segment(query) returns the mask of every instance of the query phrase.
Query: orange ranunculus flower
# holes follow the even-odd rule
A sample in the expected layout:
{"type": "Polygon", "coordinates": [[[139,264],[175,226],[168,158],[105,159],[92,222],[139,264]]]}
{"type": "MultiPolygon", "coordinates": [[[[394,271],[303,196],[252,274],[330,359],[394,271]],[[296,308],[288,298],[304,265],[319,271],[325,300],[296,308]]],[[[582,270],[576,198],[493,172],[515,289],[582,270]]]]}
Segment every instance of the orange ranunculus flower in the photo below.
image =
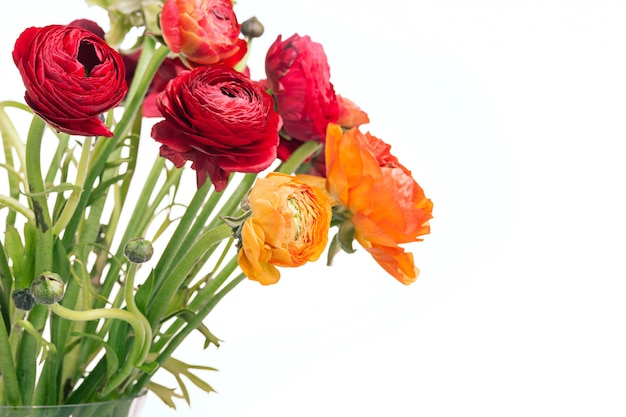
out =
{"type": "Polygon", "coordinates": [[[239,38],[240,27],[233,9],[232,0],[166,0],[164,4],[160,19],[162,35],[166,43],[174,53],[182,55],[191,67],[221,64],[233,67],[242,59],[247,51],[247,44],[245,40],[239,38]]]}
{"type": "Polygon", "coordinates": [[[326,247],[332,212],[328,197],[323,190],[300,181],[295,177],[284,174],[270,173],[266,178],[257,180],[248,197],[248,205],[252,215],[243,224],[241,231],[241,249],[238,255],[238,263],[246,276],[265,285],[277,283],[281,274],[275,266],[292,267],[301,266],[307,262],[317,260],[326,247]]]}
{"type": "Polygon", "coordinates": [[[356,240],[364,247],[385,270],[404,284],[409,284],[417,278],[419,271],[414,265],[413,255],[398,245],[421,240],[419,236],[430,233],[430,228],[428,222],[432,217],[433,204],[424,194],[422,189],[412,177],[411,172],[398,162],[397,158],[390,154],[390,146],[368,133],[363,134],[356,127],[344,132],[339,125],[332,124],[327,128],[326,149],[327,187],[330,195],[341,203],[349,212],[349,220],[354,227],[356,240]]]}

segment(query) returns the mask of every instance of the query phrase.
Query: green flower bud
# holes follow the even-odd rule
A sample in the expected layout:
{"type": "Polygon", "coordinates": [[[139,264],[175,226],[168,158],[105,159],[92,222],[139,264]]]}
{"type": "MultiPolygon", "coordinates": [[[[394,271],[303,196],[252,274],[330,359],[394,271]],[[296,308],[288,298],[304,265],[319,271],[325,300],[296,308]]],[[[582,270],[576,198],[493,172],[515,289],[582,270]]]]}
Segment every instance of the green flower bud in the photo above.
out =
{"type": "Polygon", "coordinates": [[[57,273],[46,271],[34,279],[31,284],[30,291],[36,303],[39,304],[50,305],[59,302],[63,297],[65,284],[57,273]]]}
{"type": "Polygon", "coordinates": [[[12,292],[12,298],[16,308],[23,310],[28,311],[32,309],[35,303],[34,297],[31,293],[29,287],[24,289],[16,290],[12,292]]]}
{"type": "Polygon", "coordinates": [[[257,38],[261,36],[264,32],[264,28],[260,21],[256,17],[252,17],[244,21],[241,25],[241,33],[245,36],[249,38],[257,38]]]}
{"type": "Polygon", "coordinates": [[[146,262],[150,260],[152,256],[154,251],[152,246],[150,242],[142,238],[136,238],[131,240],[125,245],[124,249],[124,253],[128,260],[134,263],[142,263],[146,262]]]}

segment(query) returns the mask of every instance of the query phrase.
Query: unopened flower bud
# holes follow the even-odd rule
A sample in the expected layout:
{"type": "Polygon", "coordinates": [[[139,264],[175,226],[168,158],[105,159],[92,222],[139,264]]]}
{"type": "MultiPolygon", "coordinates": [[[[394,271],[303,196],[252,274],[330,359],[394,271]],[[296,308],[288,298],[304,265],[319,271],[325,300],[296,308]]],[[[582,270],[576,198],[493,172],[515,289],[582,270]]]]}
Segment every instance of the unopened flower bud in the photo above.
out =
{"type": "Polygon", "coordinates": [[[41,274],[32,281],[30,291],[36,303],[48,305],[54,304],[60,301],[63,297],[65,284],[57,273],[46,271],[41,274]]]}
{"type": "Polygon", "coordinates": [[[23,310],[28,311],[32,309],[35,303],[34,297],[32,295],[29,288],[24,289],[16,290],[12,292],[12,298],[16,308],[23,310]]]}
{"type": "Polygon", "coordinates": [[[264,31],[264,28],[260,21],[255,17],[251,17],[245,21],[241,25],[241,33],[245,36],[251,38],[257,38],[263,35],[264,31]]]}
{"type": "Polygon", "coordinates": [[[124,250],[125,255],[131,262],[136,263],[142,263],[146,262],[150,260],[152,256],[154,251],[152,246],[149,241],[142,238],[136,238],[131,240],[125,245],[124,250]]]}

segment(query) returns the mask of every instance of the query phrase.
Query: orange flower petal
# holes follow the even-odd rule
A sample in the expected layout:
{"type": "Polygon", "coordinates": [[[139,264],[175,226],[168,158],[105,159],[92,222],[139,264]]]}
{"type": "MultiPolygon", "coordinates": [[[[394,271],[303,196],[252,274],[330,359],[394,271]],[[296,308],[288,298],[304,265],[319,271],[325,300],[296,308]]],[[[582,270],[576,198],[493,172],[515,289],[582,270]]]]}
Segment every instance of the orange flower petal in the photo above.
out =
{"type": "Polygon", "coordinates": [[[301,266],[307,262],[317,260],[326,247],[332,212],[329,198],[323,190],[300,181],[295,177],[284,174],[270,173],[267,177],[258,179],[248,196],[248,203],[252,214],[244,223],[241,236],[241,247],[238,260],[243,272],[251,279],[267,284],[276,283],[281,275],[275,266],[290,267],[301,266]]]}
{"type": "Polygon", "coordinates": [[[418,272],[413,263],[413,256],[398,245],[421,240],[420,236],[430,233],[429,221],[432,217],[433,202],[426,198],[422,189],[413,178],[410,171],[402,165],[398,161],[390,152],[390,146],[368,133],[363,134],[356,127],[345,132],[337,125],[329,125],[327,131],[326,148],[327,187],[331,196],[352,213],[351,221],[355,228],[357,240],[385,270],[405,284],[412,282],[416,279],[418,272]]]}

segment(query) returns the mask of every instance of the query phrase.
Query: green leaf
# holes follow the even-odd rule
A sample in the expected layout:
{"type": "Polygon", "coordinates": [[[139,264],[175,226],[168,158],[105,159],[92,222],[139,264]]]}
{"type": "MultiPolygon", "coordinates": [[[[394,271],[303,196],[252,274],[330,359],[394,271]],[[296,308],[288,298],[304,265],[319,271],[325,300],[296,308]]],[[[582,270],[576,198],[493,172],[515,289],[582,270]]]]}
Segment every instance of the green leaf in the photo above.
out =
{"type": "Polygon", "coordinates": [[[55,345],[45,340],[39,332],[35,328],[31,322],[22,320],[17,320],[17,324],[21,326],[24,330],[36,339],[37,345],[37,356],[41,354],[40,364],[50,357],[50,360],[55,361],[57,356],[57,350],[55,345]]]}
{"type": "Polygon", "coordinates": [[[190,369],[213,371],[217,371],[215,368],[198,365],[191,365],[171,357],[163,364],[163,368],[169,372],[176,378],[183,393],[183,397],[189,402],[188,392],[181,376],[184,376],[191,382],[199,388],[207,393],[215,392],[215,390],[206,382],[190,371],[190,369]]]}
{"type": "Polygon", "coordinates": [[[159,367],[159,366],[158,362],[154,361],[152,362],[147,362],[143,364],[139,367],[143,372],[149,375],[152,375],[159,367]]]}
{"type": "Polygon", "coordinates": [[[105,350],[106,364],[107,368],[106,373],[106,378],[110,378],[113,374],[117,372],[119,368],[119,359],[117,354],[114,348],[100,337],[94,334],[91,334],[79,332],[72,332],[71,336],[80,336],[97,341],[101,345],[103,346],[105,350]]]}
{"type": "Polygon", "coordinates": [[[175,389],[166,387],[151,381],[146,384],[147,389],[148,389],[158,396],[165,404],[174,409],[176,409],[176,406],[172,398],[184,398],[183,396],[175,392],[175,389]]]}
{"type": "Polygon", "coordinates": [[[150,274],[143,284],[139,285],[139,287],[135,295],[135,302],[140,311],[145,315],[147,308],[147,304],[150,298],[154,284],[155,277],[154,270],[151,270],[150,274]]]}
{"type": "Polygon", "coordinates": [[[15,278],[15,289],[22,289],[30,286],[30,277],[26,277],[26,262],[23,244],[19,232],[12,226],[6,228],[5,235],[5,251],[13,266],[13,275],[15,278]]]}
{"type": "Polygon", "coordinates": [[[45,196],[52,193],[60,193],[68,191],[80,190],[80,187],[69,183],[64,183],[48,188],[41,192],[31,193],[23,192],[24,195],[30,197],[36,197],[45,196]]]}
{"type": "MultiPolygon", "coordinates": [[[[218,343],[222,341],[211,333],[207,327],[203,324],[202,324],[196,328],[205,338],[204,349],[206,349],[211,343],[218,347],[221,345],[218,343]]],[[[164,322],[165,321],[174,316],[177,316],[189,323],[194,316],[195,312],[188,309],[184,309],[176,312],[172,315],[164,317],[164,322]]]]}

